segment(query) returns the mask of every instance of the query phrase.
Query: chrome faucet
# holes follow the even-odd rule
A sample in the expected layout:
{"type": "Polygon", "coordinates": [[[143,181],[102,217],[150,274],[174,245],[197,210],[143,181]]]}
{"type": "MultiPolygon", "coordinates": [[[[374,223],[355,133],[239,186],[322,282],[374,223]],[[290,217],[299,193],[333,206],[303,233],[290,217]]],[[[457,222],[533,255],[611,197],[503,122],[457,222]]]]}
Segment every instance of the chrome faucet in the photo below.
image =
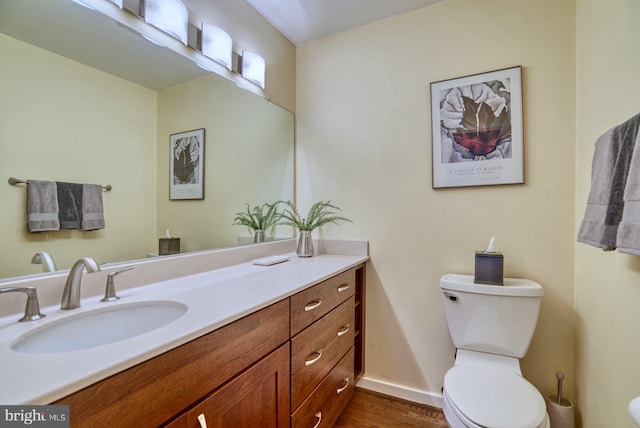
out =
{"type": "Polygon", "coordinates": [[[78,260],[73,266],[70,271],[66,281],[61,304],[61,309],[66,310],[76,309],[80,307],[80,290],[82,274],[85,267],[86,267],[88,273],[100,272],[100,269],[96,262],[90,257],[85,257],[78,260]]]}
{"type": "Polygon", "coordinates": [[[0,289],[0,294],[4,293],[13,292],[23,292],[27,294],[27,301],[23,318],[19,319],[19,322],[30,321],[34,321],[45,317],[45,315],[40,313],[36,290],[34,287],[26,287],[22,288],[16,287],[9,287],[0,289]]]}
{"type": "Polygon", "coordinates": [[[107,275],[107,283],[105,291],[105,295],[101,302],[108,302],[115,301],[120,299],[120,297],[116,295],[115,284],[115,276],[116,276],[123,272],[131,270],[135,268],[135,266],[128,266],[116,271],[112,272],[107,275]]]}
{"type": "Polygon", "coordinates": [[[31,261],[32,264],[42,264],[43,272],[53,272],[57,270],[57,268],[53,259],[49,253],[45,251],[40,251],[34,255],[31,261]]]}

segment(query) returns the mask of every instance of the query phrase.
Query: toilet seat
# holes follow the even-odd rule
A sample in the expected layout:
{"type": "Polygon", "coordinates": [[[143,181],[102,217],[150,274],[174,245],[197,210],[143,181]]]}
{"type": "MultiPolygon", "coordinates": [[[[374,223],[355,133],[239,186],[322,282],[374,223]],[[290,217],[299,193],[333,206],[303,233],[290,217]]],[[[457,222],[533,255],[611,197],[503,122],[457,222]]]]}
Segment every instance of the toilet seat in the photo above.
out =
{"type": "Polygon", "coordinates": [[[535,387],[511,368],[503,367],[493,364],[480,364],[467,362],[455,366],[446,373],[444,384],[444,389],[448,403],[459,418],[463,420],[469,426],[474,426],[496,428],[535,428],[547,426],[546,405],[541,395],[535,387]]]}

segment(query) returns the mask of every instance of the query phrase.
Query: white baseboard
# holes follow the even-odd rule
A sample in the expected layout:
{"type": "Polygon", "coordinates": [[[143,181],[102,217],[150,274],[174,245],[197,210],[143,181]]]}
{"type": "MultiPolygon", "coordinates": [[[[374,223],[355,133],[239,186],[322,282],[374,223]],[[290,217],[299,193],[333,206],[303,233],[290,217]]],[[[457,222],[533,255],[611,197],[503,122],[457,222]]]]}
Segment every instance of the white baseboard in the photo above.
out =
{"type": "Polygon", "coordinates": [[[363,376],[358,382],[356,386],[360,388],[370,390],[378,393],[395,397],[409,401],[426,405],[439,408],[443,408],[443,395],[395,384],[363,376]]]}

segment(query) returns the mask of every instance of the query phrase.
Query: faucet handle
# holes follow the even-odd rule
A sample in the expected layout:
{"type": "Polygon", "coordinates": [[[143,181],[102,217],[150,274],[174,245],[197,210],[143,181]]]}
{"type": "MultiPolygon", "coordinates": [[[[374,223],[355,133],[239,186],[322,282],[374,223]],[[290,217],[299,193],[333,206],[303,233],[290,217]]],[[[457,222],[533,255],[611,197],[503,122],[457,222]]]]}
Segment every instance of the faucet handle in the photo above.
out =
{"type": "Polygon", "coordinates": [[[35,287],[25,287],[21,288],[17,287],[9,287],[0,289],[0,293],[17,292],[23,292],[27,294],[27,301],[24,316],[17,321],[21,322],[30,321],[34,321],[45,317],[45,315],[40,313],[39,305],[37,297],[37,293],[35,287]]]}
{"type": "Polygon", "coordinates": [[[103,302],[107,302],[114,301],[120,299],[120,297],[116,295],[115,286],[115,276],[123,272],[134,269],[136,266],[128,266],[117,271],[112,272],[107,275],[107,282],[105,291],[105,295],[103,299],[100,300],[103,302]]]}

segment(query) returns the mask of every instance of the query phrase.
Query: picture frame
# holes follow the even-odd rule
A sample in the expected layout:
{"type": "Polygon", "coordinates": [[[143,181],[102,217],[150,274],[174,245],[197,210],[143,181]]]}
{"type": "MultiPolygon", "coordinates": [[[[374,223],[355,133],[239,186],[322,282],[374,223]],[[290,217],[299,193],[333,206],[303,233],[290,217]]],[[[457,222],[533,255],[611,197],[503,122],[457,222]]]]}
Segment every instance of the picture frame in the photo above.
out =
{"type": "Polygon", "coordinates": [[[439,188],[517,184],[524,184],[523,120],[522,105],[522,66],[509,68],[440,81],[431,83],[432,147],[432,186],[435,190],[439,188]]]}
{"type": "Polygon", "coordinates": [[[169,200],[200,200],[204,199],[204,171],[205,129],[201,128],[193,130],[170,135],[170,173],[169,200]]]}

